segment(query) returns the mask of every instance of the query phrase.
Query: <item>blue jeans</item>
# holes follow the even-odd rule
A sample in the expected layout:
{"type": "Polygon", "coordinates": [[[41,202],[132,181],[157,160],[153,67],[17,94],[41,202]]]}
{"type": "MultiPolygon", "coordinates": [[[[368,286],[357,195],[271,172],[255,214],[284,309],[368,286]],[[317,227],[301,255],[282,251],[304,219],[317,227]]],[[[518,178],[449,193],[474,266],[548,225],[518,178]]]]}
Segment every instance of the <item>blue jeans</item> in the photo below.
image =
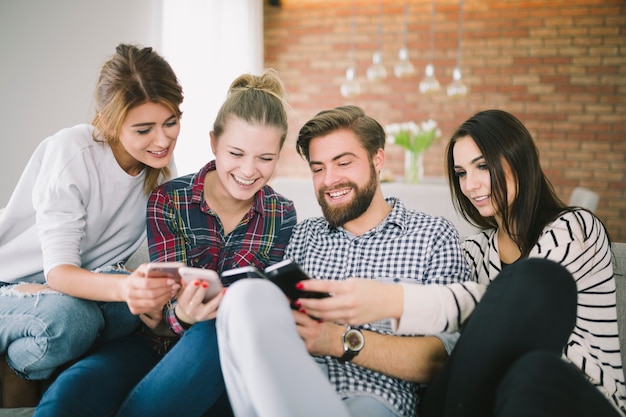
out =
{"type": "Polygon", "coordinates": [[[69,296],[50,290],[45,290],[35,294],[28,294],[16,291],[13,284],[1,283],[0,288],[0,355],[6,355],[7,363],[24,379],[39,380],[50,378],[58,367],[81,356],[97,341],[102,341],[130,333],[138,325],[138,318],[130,313],[125,303],[98,303],[69,296]]]}
{"type": "Polygon", "coordinates": [[[183,415],[187,417],[200,416],[227,416],[231,414],[220,367],[215,326],[215,320],[194,324],[164,357],[157,354],[150,342],[140,333],[107,343],[62,373],[44,395],[34,416],[84,416],[88,417],[123,416],[162,416],[183,415]]]}

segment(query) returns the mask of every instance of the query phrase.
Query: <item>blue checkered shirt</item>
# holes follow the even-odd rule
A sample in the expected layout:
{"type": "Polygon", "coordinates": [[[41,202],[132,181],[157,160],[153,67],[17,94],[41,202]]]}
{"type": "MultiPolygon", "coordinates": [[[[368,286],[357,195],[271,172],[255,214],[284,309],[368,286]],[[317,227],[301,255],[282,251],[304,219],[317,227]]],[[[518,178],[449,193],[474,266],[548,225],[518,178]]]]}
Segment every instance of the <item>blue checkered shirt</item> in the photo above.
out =
{"type": "MultiPolygon", "coordinates": [[[[446,284],[467,280],[470,272],[459,242],[458,233],[449,220],[408,209],[397,198],[387,198],[387,202],[393,207],[391,213],[378,226],[359,236],[355,236],[341,228],[333,228],[322,218],[308,218],[296,225],[284,256],[298,262],[312,278],[322,279],[343,280],[351,277],[375,279],[386,283],[429,283],[446,284]]],[[[335,357],[316,358],[325,362],[328,367],[329,378],[342,398],[361,395],[372,396],[387,404],[399,415],[405,417],[414,416],[418,399],[417,384],[390,377],[349,362],[341,365],[335,357]]],[[[391,335],[391,323],[389,319],[361,326],[363,329],[391,335]]]]}

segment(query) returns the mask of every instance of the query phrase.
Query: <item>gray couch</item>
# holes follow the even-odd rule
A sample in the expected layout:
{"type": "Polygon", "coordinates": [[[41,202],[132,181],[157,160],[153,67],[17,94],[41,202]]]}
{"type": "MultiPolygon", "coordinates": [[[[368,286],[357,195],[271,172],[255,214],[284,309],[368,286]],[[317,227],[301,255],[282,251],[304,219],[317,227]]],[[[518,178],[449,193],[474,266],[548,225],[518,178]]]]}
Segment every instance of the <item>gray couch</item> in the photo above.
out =
{"type": "MultiPolygon", "coordinates": [[[[626,366],[626,336],[626,243],[613,243],[612,247],[614,259],[614,270],[617,288],[617,302],[618,322],[620,338],[620,343],[622,347],[622,363],[626,366]]],[[[0,417],[30,417],[33,413],[33,408],[25,408],[21,409],[0,409],[0,417]]],[[[136,258],[132,261],[141,261],[136,258]]]]}

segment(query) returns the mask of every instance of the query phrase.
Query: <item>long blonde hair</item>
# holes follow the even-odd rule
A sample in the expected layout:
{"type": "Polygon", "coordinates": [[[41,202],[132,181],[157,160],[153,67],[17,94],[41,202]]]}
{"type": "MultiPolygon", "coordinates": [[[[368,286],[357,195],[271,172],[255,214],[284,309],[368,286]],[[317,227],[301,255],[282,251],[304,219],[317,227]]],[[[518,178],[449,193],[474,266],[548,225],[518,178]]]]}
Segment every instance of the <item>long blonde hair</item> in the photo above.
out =
{"type": "MultiPolygon", "coordinates": [[[[101,70],[95,93],[95,103],[96,111],[92,123],[96,128],[97,134],[112,147],[119,142],[119,132],[130,110],[142,104],[149,102],[162,104],[169,108],[179,119],[182,115],[180,105],[183,100],[183,91],[170,64],[150,47],[140,47],[133,45],[121,44],[116,47],[116,52],[103,66],[101,70]]],[[[160,177],[169,178],[170,174],[168,167],[157,169],[145,165],[146,173],[144,183],[144,191],[148,194],[157,186],[160,177]]]]}

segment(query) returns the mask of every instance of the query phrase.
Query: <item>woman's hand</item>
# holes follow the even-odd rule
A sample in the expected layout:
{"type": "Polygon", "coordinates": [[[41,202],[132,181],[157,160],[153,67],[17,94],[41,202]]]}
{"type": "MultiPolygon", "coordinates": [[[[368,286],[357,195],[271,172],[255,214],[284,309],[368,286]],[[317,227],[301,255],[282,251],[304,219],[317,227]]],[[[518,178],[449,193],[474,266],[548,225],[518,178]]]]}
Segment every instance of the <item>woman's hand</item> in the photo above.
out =
{"type": "Polygon", "coordinates": [[[151,312],[143,313],[139,315],[140,320],[155,334],[161,336],[174,336],[175,334],[171,331],[169,327],[163,319],[163,310],[159,309],[151,312]]]}
{"type": "Polygon", "coordinates": [[[123,287],[123,297],[129,308],[133,314],[152,313],[163,308],[166,302],[176,294],[180,288],[180,284],[170,277],[166,275],[158,276],[156,275],[146,276],[146,264],[142,264],[124,280],[123,287]]]}
{"type": "Polygon", "coordinates": [[[294,304],[308,315],[327,321],[347,324],[355,326],[388,318],[400,319],[403,309],[403,293],[402,286],[397,284],[387,284],[371,279],[351,278],[343,281],[323,280],[312,279],[299,282],[297,288],[307,291],[313,291],[330,293],[331,297],[318,299],[310,298],[302,298],[295,300],[294,304]]]}
{"type": "Polygon", "coordinates": [[[223,290],[206,303],[202,300],[209,289],[210,283],[204,280],[195,280],[184,286],[177,299],[178,302],[175,308],[175,313],[178,319],[188,324],[193,324],[197,322],[214,319],[217,315],[217,311],[225,290],[223,290]]]}

